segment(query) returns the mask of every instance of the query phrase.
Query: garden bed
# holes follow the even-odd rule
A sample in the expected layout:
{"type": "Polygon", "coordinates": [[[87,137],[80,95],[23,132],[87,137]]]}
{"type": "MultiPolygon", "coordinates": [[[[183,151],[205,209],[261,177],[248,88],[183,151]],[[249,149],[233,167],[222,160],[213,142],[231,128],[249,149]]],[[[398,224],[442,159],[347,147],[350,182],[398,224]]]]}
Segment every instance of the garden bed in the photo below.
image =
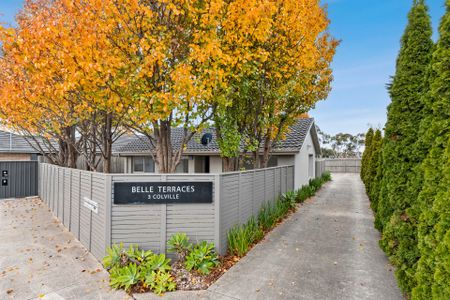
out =
{"type": "Polygon", "coordinates": [[[311,180],[309,184],[296,191],[286,193],[273,203],[267,203],[263,205],[257,217],[250,218],[247,223],[231,228],[227,234],[228,250],[227,255],[222,257],[217,254],[214,243],[203,241],[197,244],[192,244],[185,233],[177,233],[170,238],[167,244],[167,252],[176,253],[176,259],[172,262],[163,254],[156,254],[151,251],[146,251],[134,246],[124,249],[122,245],[114,245],[108,249],[108,254],[103,260],[104,267],[110,272],[110,285],[117,289],[123,289],[129,293],[139,293],[152,292],[159,294],[176,290],[205,290],[242,258],[246,255],[249,250],[258,243],[274,228],[290,215],[297,210],[299,204],[315,194],[318,189],[331,178],[330,173],[325,173],[322,177],[311,180]]]}

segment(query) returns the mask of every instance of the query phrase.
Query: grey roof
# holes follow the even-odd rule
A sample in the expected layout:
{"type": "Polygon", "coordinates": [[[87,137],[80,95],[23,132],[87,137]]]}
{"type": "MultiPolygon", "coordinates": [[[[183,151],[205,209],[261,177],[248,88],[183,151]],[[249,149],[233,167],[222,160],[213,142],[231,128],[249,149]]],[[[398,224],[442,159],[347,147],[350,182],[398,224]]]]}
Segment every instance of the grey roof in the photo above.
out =
{"type": "MultiPolygon", "coordinates": [[[[41,153],[36,149],[39,149],[31,145],[37,146],[36,142],[24,136],[0,130],[0,152],[7,153],[41,153]]],[[[45,149],[47,148],[42,141],[38,144],[45,149]]]]}
{"type": "MultiPolygon", "coordinates": [[[[294,153],[300,151],[306,137],[309,131],[313,129],[313,139],[316,149],[320,149],[318,142],[317,135],[315,131],[314,119],[310,118],[306,118],[304,119],[299,119],[291,128],[285,139],[281,141],[274,147],[273,152],[284,153],[294,153]]],[[[188,142],[185,154],[216,153],[220,152],[214,128],[207,128],[201,133],[195,134],[193,138],[188,142]],[[201,144],[200,139],[207,132],[212,134],[213,137],[212,142],[205,146],[201,144]]],[[[118,154],[136,154],[150,152],[153,148],[146,137],[137,135],[123,135],[113,144],[113,153],[118,154]]],[[[179,147],[183,137],[183,128],[172,128],[172,143],[175,148],[179,147]]]]}

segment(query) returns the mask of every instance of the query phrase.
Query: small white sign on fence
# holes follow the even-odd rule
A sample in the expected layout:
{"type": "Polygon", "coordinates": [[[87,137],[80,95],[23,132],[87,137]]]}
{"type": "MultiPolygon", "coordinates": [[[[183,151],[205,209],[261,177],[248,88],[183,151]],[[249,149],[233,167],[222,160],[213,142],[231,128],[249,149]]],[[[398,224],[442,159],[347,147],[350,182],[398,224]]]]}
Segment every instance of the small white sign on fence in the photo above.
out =
{"type": "Polygon", "coordinates": [[[87,208],[97,214],[98,214],[98,203],[92,200],[87,198],[88,197],[84,197],[83,199],[84,201],[83,206],[87,208]]]}

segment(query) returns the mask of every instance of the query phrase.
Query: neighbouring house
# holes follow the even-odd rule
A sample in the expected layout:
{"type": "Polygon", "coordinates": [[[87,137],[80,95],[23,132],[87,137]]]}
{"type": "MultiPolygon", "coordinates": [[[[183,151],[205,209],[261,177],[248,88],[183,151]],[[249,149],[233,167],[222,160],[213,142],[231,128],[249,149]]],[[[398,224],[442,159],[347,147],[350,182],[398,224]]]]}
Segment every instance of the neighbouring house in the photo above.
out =
{"type": "Polygon", "coordinates": [[[23,136],[5,131],[0,131],[0,161],[22,161],[37,160],[40,155],[39,151],[32,147],[29,141],[23,136]]]}
{"type": "MultiPolygon", "coordinates": [[[[320,156],[320,147],[314,119],[310,118],[299,119],[291,128],[285,139],[279,142],[277,146],[273,149],[271,157],[269,161],[269,167],[288,165],[295,165],[295,188],[298,188],[308,183],[309,180],[315,177],[315,166],[316,158],[320,156]]],[[[200,134],[195,135],[189,142],[180,163],[177,168],[177,173],[219,173],[223,171],[223,165],[219,147],[215,138],[215,129],[206,129],[200,134]],[[201,141],[202,136],[207,133],[211,134],[212,140],[205,145],[201,141]]],[[[133,135],[124,135],[117,140],[113,147],[113,172],[136,173],[158,173],[158,169],[151,156],[152,147],[146,138],[133,135]]],[[[175,128],[172,132],[172,136],[174,147],[178,147],[182,137],[182,128],[175,128]]],[[[251,164],[247,164],[246,169],[252,169],[251,164]]]]}

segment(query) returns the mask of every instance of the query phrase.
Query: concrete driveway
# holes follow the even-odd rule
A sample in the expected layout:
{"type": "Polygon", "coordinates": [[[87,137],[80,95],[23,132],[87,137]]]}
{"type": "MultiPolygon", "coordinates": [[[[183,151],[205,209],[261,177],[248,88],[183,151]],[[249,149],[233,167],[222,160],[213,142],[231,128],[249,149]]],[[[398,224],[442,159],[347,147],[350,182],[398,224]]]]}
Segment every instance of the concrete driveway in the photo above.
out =
{"type": "Polygon", "coordinates": [[[358,174],[333,174],[333,181],[325,185],[314,198],[302,206],[298,212],[271,233],[265,241],[256,247],[237,265],[228,272],[214,285],[210,288],[211,292],[239,299],[381,299],[386,300],[403,299],[395,281],[393,270],[384,254],[378,245],[379,234],[373,226],[373,215],[362,183],[358,174]]]}
{"type": "MultiPolygon", "coordinates": [[[[272,232],[244,258],[206,291],[190,293],[168,293],[166,299],[307,299],[313,300],[326,299],[355,299],[394,300],[403,298],[394,278],[393,270],[384,254],[378,246],[379,234],[373,227],[373,215],[362,183],[358,174],[334,174],[332,182],[326,184],[315,197],[303,205],[300,210],[272,232]]],[[[154,299],[153,294],[135,295],[137,299],[154,299]]]]}
{"type": "Polygon", "coordinates": [[[51,214],[47,206],[38,199],[21,199],[19,200],[0,201],[0,299],[123,299],[129,298],[125,293],[111,290],[108,286],[108,275],[101,265],[51,214]]]}

